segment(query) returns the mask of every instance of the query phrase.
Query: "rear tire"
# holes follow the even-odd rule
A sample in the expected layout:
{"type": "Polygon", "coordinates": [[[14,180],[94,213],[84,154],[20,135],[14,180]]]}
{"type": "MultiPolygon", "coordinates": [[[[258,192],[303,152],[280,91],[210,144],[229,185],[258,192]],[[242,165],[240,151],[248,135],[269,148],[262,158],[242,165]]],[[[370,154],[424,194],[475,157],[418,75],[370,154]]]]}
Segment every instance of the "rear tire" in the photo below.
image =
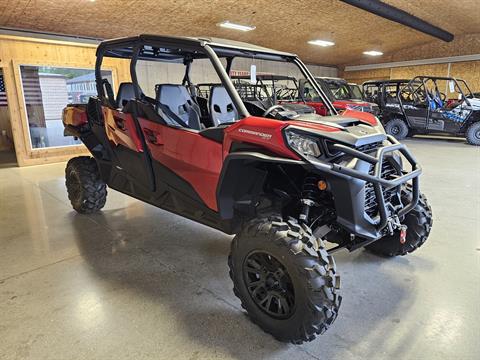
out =
{"type": "Polygon", "coordinates": [[[309,228],[291,219],[286,222],[276,215],[250,221],[233,240],[228,262],[230,273],[234,286],[233,290],[252,321],[280,341],[298,344],[315,339],[316,335],[324,332],[336,319],[341,300],[337,293],[339,282],[333,258],[329,256],[321,239],[316,239],[309,228]]]}
{"type": "Polygon", "coordinates": [[[467,128],[466,135],[467,142],[472,145],[479,146],[480,146],[480,121],[478,121],[472,124],[467,128]]]}
{"type": "Polygon", "coordinates": [[[106,185],[101,178],[96,162],[93,158],[85,156],[71,158],[67,164],[65,172],[66,176],[66,185],[69,199],[74,209],[79,213],[86,214],[97,212],[104,207],[106,200],[107,192],[106,185]]]}
{"type": "Polygon", "coordinates": [[[409,128],[407,124],[406,124],[404,120],[397,118],[391,120],[386,123],[385,128],[386,133],[393,136],[398,140],[402,140],[406,138],[408,136],[409,132],[409,128]]]}
{"type": "MultiPolygon", "coordinates": [[[[392,257],[394,256],[405,255],[414,251],[423,245],[428,238],[433,223],[432,210],[425,197],[422,193],[415,208],[408,212],[401,224],[407,225],[407,232],[405,244],[400,243],[400,234],[397,230],[393,235],[389,235],[382,238],[367,246],[366,249],[371,252],[378,255],[392,257]]],[[[410,201],[412,194],[410,186],[402,191],[402,202],[410,201]]]]}

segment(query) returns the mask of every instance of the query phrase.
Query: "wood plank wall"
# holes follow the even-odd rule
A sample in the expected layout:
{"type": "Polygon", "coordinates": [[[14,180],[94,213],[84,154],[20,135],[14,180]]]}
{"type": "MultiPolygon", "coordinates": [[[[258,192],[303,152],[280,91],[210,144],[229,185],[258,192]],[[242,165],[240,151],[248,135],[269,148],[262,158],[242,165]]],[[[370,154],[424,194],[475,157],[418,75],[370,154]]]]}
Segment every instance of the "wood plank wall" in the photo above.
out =
{"type": "Polygon", "coordinates": [[[436,64],[398,67],[376,69],[357,71],[348,71],[341,73],[348,81],[360,84],[368,80],[393,79],[409,79],[419,75],[444,76],[449,76],[464,79],[470,87],[472,91],[480,91],[480,61],[469,61],[467,62],[459,62],[436,64]]]}
{"type": "MultiPolygon", "coordinates": [[[[15,150],[19,166],[43,164],[53,162],[64,161],[78,154],[86,153],[86,149],[83,145],[70,147],[48,148],[31,150],[31,148],[24,103],[22,94],[19,66],[24,65],[51,66],[94,69],[96,46],[88,44],[64,42],[58,41],[0,35],[0,67],[4,74],[7,94],[10,123],[15,146],[15,150]]],[[[115,89],[121,81],[130,81],[129,64],[127,60],[106,58],[104,63],[106,68],[112,70],[115,89]]]]}

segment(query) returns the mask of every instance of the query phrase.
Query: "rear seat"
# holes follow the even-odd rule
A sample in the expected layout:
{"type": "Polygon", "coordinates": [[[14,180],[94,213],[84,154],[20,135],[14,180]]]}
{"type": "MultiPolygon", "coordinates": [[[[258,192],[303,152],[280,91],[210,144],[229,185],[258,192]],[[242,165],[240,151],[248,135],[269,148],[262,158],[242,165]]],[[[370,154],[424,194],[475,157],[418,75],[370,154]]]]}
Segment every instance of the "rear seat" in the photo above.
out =
{"type": "Polygon", "coordinates": [[[201,116],[200,108],[193,100],[186,87],[187,86],[172,84],[158,84],[155,86],[156,94],[156,101],[161,104],[166,106],[186,124],[191,129],[199,130],[202,128],[200,120],[201,116]]]}

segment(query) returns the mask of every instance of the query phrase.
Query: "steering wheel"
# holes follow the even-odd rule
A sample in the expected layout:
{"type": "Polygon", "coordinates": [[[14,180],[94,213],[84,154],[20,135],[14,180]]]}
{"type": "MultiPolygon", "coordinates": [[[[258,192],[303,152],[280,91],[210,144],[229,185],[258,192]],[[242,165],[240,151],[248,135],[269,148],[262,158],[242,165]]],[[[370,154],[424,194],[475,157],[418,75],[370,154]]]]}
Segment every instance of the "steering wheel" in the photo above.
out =
{"type": "Polygon", "coordinates": [[[446,99],[446,94],[441,92],[439,92],[440,96],[440,99],[443,101],[447,100],[446,99]]]}
{"type": "MultiPolygon", "coordinates": [[[[277,104],[270,107],[263,113],[262,117],[268,117],[266,116],[271,115],[272,112],[276,110],[277,114],[280,111],[286,111],[285,107],[284,107],[281,105],[277,104]]],[[[274,115],[273,117],[275,117],[274,115]]]]}

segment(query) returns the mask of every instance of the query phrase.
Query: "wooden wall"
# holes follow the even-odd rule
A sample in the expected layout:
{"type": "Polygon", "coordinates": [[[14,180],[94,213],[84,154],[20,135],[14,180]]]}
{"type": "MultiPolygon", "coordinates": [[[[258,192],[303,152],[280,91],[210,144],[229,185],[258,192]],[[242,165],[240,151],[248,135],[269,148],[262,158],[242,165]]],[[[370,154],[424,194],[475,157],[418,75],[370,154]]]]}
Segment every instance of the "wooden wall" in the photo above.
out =
{"type": "Polygon", "coordinates": [[[467,62],[459,62],[435,64],[398,67],[375,69],[356,71],[348,71],[340,73],[349,81],[360,84],[368,80],[393,79],[410,79],[418,75],[444,76],[448,76],[465,79],[472,91],[480,91],[480,61],[471,61],[467,62]]]}
{"type": "MultiPolygon", "coordinates": [[[[96,46],[88,44],[74,43],[40,39],[16,37],[4,35],[0,35],[0,67],[4,73],[8,102],[9,115],[17,160],[19,166],[42,164],[66,160],[78,154],[87,153],[83,145],[67,147],[31,149],[27,120],[23,98],[19,66],[25,65],[68,67],[94,69],[96,46]]],[[[113,76],[113,85],[115,89],[121,81],[130,81],[129,64],[126,60],[106,58],[104,62],[106,69],[112,70],[113,76]]]]}

